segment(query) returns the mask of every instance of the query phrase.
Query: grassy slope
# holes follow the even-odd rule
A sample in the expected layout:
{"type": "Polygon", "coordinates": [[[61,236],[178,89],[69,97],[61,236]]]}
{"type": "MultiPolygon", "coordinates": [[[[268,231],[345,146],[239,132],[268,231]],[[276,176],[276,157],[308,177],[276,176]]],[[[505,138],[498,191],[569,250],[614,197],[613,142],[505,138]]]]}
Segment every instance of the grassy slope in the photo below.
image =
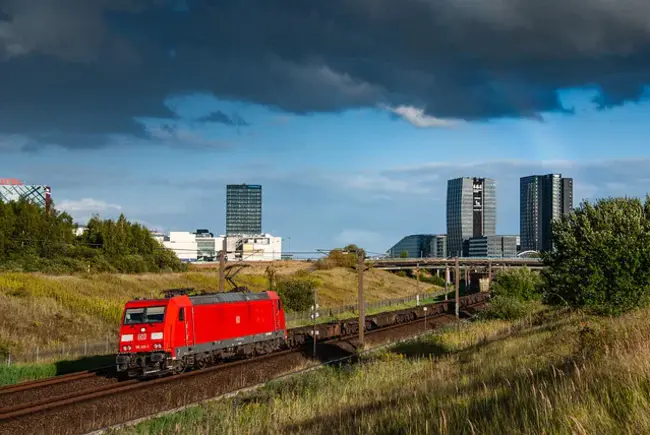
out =
{"type": "MultiPolygon", "coordinates": [[[[31,352],[38,346],[41,351],[58,347],[62,344],[83,345],[85,339],[92,343],[115,335],[124,302],[135,297],[157,297],[163,289],[177,287],[194,287],[198,289],[214,291],[218,288],[218,269],[207,269],[174,274],[121,275],[117,274],[64,276],[50,276],[38,274],[12,273],[0,274],[0,355],[8,350],[15,354],[24,351],[31,352]]],[[[313,275],[319,283],[319,303],[322,307],[356,303],[356,274],[353,270],[337,269],[309,272],[309,263],[295,262],[285,262],[276,266],[279,275],[287,276],[300,271],[313,275]]],[[[400,277],[385,271],[374,270],[367,273],[365,294],[368,301],[411,295],[416,292],[415,280],[400,277]]],[[[241,272],[234,281],[239,285],[245,285],[254,291],[267,289],[267,280],[264,274],[264,267],[254,266],[241,272]]],[[[421,291],[432,290],[431,285],[421,285],[421,291]]]]}
{"type": "Polygon", "coordinates": [[[579,314],[547,313],[535,320],[530,319],[515,325],[500,321],[478,322],[399,346],[391,352],[384,352],[355,367],[342,369],[330,368],[265,387],[262,391],[193,408],[119,431],[123,434],[222,433],[444,433],[491,434],[520,433],[550,434],[621,433],[648,433],[650,429],[650,353],[648,309],[613,320],[590,319],[579,314]]]}

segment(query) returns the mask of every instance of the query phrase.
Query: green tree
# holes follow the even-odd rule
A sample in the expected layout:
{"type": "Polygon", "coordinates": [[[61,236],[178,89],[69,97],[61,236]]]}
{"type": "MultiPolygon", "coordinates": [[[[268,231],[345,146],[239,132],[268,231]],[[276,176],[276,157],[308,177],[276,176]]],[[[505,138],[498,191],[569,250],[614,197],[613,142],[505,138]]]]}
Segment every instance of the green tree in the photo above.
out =
{"type": "Polygon", "coordinates": [[[400,254],[400,258],[408,258],[408,251],[406,250],[402,250],[400,254]]]}
{"type": "Polygon", "coordinates": [[[315,281],[307,278],[285,278],[277,283],[277,292],[284,306],[291,311],[304,311],[310,309],[314,301],[314,292],[317,285],[315,281]]]}
{"type": "Polygon", "coordinates": [[[139,224],[131,223],[122,214],[116,221],[102,220],[97,216],[93,216],[88,223],[86,232],[81,237],[75,237],[74,232],[76,227],[71,216],[58,211],[52,206],[49,212],[34,203],[23,199],[6,203],[0,202],[0,270],[39,271],[57,273],[66,273],[87,270],[113,272],[117,271],[129,273],[186,270],[187,266],[180,261],[173,252],[154,240],[148,230],[139,224]]]}
{"type": "Polygon", "coordinates": [[[541,255],[546,267],[542,274],[546,285],[545,301],[552,304],[563,304],[575,307],[584,307],[601,314],[618,314],[640,306],[646,306],[650,301],[650,198],[646,197],[645,202],[634,198],[609,198],[600,200],[593,204],[585,201],[568,217],[564,217],[553,224],[553,238],[555,250],[541,255]]]}

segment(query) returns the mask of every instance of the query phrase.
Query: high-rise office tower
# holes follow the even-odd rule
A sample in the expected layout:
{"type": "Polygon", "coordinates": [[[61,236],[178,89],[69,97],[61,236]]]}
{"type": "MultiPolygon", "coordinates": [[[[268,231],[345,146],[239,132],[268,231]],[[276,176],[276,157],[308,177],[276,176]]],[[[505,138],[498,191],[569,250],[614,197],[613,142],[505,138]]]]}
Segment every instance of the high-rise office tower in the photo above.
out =
{"type": "Polygon", "coordinates": [[[573,178],[563,178],[561,174],[547,174],[522,177],[520,181],[520,225],[521,251],[527,251],[532,250],[541,252],[551,250],[553,246],[552,239],[552,221],[573,211],[573,178]]]}
{"type": "Polygon", "coordinates": [[[496,235],[496,189],[495,180],[488,178],[462,177],[448,180],[447,195],[447,253],[448,257],[468,255],[468,240],[473,237],[478,237],[496,235]]]}
{"type": "Polygon", "coordinates": [[[262,185],[253,185],[241,184],[239,185],[227,185],[226,224],[226,235],[253,235],[262,233],[262,185]]]}

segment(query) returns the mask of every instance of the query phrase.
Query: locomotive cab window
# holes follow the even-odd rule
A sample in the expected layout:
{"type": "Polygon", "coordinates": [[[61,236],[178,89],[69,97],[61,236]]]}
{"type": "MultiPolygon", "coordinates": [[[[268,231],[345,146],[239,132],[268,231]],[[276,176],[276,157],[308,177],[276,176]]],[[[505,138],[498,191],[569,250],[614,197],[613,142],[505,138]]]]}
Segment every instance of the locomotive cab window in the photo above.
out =
{"type": "Polygon", "coordinates": [[[126,310],[124,321],[125,325],[131,324],[152,323],[158,323],[163,322],[164,318],[165,308],[163,305],[158,307],[130,308],[126,310]]]}
{"type": "Polygon", "coordinates": [[[185,320],[184,311],[184,307],[180,307],[178,319],[179,321],[183,321],[185,320]]]}

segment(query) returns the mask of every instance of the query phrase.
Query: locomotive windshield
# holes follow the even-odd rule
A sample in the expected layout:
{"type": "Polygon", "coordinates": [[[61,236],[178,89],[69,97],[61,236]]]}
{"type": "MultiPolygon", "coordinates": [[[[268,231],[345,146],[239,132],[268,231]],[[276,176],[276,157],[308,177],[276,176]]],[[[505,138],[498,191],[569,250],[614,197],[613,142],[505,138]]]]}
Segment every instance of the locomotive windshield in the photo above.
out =
{"type": "Polygon", "coordinates": [[[158,323],[164,320],[165,306],[159,306],[157,307],[153,307],[131,308],[127,309],[125,314],[124,323],[126,325],[130,324],[153,323],[158,323]]]}

